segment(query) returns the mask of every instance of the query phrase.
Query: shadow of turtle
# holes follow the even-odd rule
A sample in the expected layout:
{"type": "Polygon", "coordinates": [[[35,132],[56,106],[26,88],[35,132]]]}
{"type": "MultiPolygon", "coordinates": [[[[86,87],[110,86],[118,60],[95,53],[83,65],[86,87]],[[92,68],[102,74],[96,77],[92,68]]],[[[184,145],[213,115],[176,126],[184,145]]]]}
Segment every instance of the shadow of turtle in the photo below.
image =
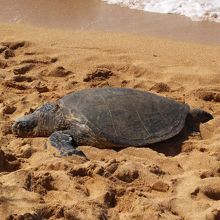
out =
{"type": "MultiPolygon", "coordinates": [[[[163,155],[168,156],[172,157],[176,156],[182,152],[182,148],[184,141],[188,140],[190,135],[193,132],[190,132],[189,127],[188,129],[186,125],[181,131],[180,133],[173,137],[167,140],[153,144],[148,145],[136,148],[149,148],[160,153],[165,154],[163,155]]],[[[116,150],[118,152],[123,149],[116,148],[113,150],[116,150]]]]}
{"type": "Polygon", "coordinates": [[[182,152],[182,148],[183,142],[189,139],[189,134],[186,133],[185,129],[178,134],[172,138],[165,141],[164,141],[147,146],[153,150],[157,151],[158,153],[162,153],[166,156],[170,156],[172,157],[176,156],[182,152]]]}

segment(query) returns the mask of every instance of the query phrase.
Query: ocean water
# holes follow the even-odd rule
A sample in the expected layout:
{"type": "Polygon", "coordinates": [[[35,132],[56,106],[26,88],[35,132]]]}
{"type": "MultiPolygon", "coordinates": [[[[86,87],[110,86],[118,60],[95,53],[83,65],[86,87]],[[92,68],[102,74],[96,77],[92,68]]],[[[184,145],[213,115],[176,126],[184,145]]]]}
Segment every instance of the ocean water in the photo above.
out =
{"type": "Polygon", "coordinates": [[[220,0],[101,0],[106,2],[109,4],[117,4],[122,6],[126,6],[132,9],[144,10],[144,11],[160,13],[166,13],[177,14],[186,16],[190,18],[194,21],[202,21],[206,20],[211,21],[220,22],[220,0]]]}

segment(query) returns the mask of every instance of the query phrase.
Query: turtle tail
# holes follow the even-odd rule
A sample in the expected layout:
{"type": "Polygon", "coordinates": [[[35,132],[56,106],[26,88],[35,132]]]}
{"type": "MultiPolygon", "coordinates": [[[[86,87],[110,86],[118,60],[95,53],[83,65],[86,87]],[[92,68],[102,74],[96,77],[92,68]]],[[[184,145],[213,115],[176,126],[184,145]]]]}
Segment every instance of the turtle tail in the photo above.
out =
{"type": "Polygon", "coordinates": [[[208,122],[208,121],[213,119],[213,117],[210,113],[205,111],[201,109],[193,109],[190,111],[190,115],[192,116],[194,122],[197,123],[204,123],[208,122]]]}
{"type": "Polygon", "coordinates": [[[201,109],[191,109],[186,119],[186,123],[188,128],[190,132],[191,133],[195,132],[199,132],[200,131],[199,126],[200,128],[200,123],[204,123],[208,122],[208,121],[213,119],[213,117],[210,113],[205,111],[201,109]]]}

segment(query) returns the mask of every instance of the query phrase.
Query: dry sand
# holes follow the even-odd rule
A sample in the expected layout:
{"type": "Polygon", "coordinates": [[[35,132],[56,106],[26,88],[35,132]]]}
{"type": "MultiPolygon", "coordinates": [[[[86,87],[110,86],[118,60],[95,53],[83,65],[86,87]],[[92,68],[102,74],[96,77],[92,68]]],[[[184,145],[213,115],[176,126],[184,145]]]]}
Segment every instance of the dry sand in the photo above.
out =
{"type": "Polygon", "coordinates": [[[220,220],[220,214],[220,47],[151,38],[132,35],[95,32],[90,33],[40,29],[26,26],[6,25],[0,25],[0,94],[0,119],[1,123],[0,144],[0,219],[112,219],[116,220],[123,219],[205,220],[220,220]],[[160,94],[208,111],[215,115],[213,120],[201,126],[201,135],[192,136],[177,147],[175,141],[164,146],[156,146],[154,150],[149,148],[137,148],[131,147],[117,151],[110,149],[98,149],[88,146],[80,147],[91,161],[86,161],[76,156],[65,158],[58,157],[58,152],[48,145],[47,138],[33,138],[26,139],[16,138],[10,133],[9,124],[18,117],[46,102],[55,100],[70,92],[92,87],[105,87],[103,86],[131,87],[160,94]],[[113,74],[104,74],[109,71],[113,74]]]}

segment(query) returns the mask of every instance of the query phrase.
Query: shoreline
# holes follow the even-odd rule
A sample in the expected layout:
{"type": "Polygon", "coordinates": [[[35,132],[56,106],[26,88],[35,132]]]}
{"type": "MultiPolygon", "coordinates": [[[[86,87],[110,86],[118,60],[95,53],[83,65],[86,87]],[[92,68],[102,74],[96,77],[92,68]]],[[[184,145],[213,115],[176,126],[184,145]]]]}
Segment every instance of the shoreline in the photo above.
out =
{"type": "Polygon", "coordinates": [[[155,37],[165,38],[173,40],[187,41],[218,45],[220,45],[220,24],[212,22],[194,22],[185,17],[176,15],[170,15],[154,13],[150,13],[138,10],[132,10],[128,8],[114,5],[109,5],[98,0],[91,0],[89,3],[85,0],[81,0],[60,2],[59,0],[49,1],[40,0],[33,2],[26,0],[22,0],[18,2],[15,0],[3,1],[5,0],[0,0],[2,11],[0,15],[0,23],[10,23],[29,24],[35,26],[41,26],[47,28],[55,28],[69,30],[74,30],[118,32],[145,35],[155,37]]]}

